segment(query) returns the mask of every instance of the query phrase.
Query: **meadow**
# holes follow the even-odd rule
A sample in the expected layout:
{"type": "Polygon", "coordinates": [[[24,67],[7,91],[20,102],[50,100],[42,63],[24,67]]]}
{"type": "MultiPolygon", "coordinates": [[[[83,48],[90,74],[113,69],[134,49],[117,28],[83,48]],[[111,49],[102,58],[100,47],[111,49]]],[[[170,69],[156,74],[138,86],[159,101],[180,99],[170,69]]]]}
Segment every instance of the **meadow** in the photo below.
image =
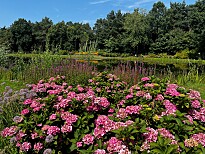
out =
{"type": "Polygon", "coordinates": [[[123,59],[118,57],[114,59],[107,58],[103,60],[94,56],[85,56],[77,55],[64,57],[66,56],[43,54],[39,55],[27,55],[27,57],[21,55],[5,57],[5,61],[0,70],[1,97],[0,100],[0,130],[2,131],[0,139],[0,148],[1,153],[60,153],[99,153],[149,153],[191,153],[196,152],[201,153],[205,152],[203,138],[204,140],[204,98],[205,98],[203,61],[195,62],[189,62],[186,66],[184,61],[181,63],[176,63],[160,65],[154,63],[155,59],[150,60],[149,64],[145,61],[132,60],[127,57],[123,59]],[[196,115],[201,113],[201,117],[196,115]],[[107,120],[107,124],[102,122],[107,120]],[[17,139],[20,134],[21,138],[17,139]],[[46,140],[50,137],[50,141],[46,140]],[[69,121],[70,118],[74,120],[69,121]]]}

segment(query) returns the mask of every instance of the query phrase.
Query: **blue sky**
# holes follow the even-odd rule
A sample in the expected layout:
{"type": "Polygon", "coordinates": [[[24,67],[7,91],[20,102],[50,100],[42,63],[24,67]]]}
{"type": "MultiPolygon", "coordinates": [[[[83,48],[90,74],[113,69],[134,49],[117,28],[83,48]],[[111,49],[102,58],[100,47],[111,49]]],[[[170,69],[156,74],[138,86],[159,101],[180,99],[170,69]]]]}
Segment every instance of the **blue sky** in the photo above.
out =
{"type": "MultiPolygon", "coordinates": [[[[1,0],[0,7],[0,27],[4,26],[9,27],[13,22],[19,18],[23,18],[32,22],[41,21],[41,19],[45,17],[49,17],[54,23],[64,20],[66,22],[70,21],[75,22],[81,22],[85,23],[88,22],[92,27],[96,20],[100,18],[105,18],[108,13],[112,10],[116,11],[120,10],[123,12],[132,12],[136,8],[143,8],[147,10],[151,10],[152,6],[158,0],[1,0]]],[[[169,7],[170,0],[160,0],[168,7],[169,7]]],[[[196,0],[186,0],[186,4],[194,4],[196,0]]],[[[182,0],[171,0],[171,2],[182,2],[182,0]]]]}

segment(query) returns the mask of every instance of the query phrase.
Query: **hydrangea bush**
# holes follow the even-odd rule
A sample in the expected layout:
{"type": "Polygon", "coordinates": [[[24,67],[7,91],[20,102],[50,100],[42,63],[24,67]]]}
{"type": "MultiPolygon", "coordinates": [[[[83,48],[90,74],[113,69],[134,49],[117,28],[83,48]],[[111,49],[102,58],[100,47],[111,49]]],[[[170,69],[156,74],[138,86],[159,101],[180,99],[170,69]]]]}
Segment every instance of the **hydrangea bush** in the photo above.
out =
{"type": "Polygon", "coordinates": [[[71,86],[64,82],[64,76],[51,77],[49,80],[40,80],[37,84],[33,84],[31,88],[37,93],[37,97],[27,99],[23,102],[24,108],[21,113],[13,118],[13,125],[1,131],[1,135],[5,138],[9,139],[11,143],[18,151],[18,153],[40,153],[47,154],[60,153],[64,154],[69,153],[74,154],[78,153],[111,154],[117,153],[121,154],[142,153],[159,153],[163,154],[176,153],[205,153],[205,129],[204,125],[205,119],[205,113],[204,100],[201,99],[199,92],[192,90],[188,90],[175,84],[172,84],[167,81],[152,77],[144,77],[138,84],[134,85],[129,88],[126,82],[120,81],[115,75],[104,72],[102,73],[97,73],[94,78],[90,79],[87,86],[78,85],[76,86],[71,86]]]}

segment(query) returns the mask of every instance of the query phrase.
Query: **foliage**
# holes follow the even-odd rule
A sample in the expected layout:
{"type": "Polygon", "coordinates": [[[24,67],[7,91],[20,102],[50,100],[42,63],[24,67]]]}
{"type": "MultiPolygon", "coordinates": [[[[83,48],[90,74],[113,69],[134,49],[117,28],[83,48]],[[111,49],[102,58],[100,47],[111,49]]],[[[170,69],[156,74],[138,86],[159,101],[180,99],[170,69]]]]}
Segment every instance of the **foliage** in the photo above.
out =
{"type": "Polygon", "coordinates": [[[165,79],[162,80],[154,77],[143,77],[139,83],[128,88],[125,82],[121,81],[115,75],[104,73],[97,73],[89,82],[87,86],[69,86],[64,80],[64,76],[51,77],[49,80],[41,80],[36,84],[32,84],[32,89],[37,93],[37,97],[25,100],[22,104],[24,108],[21,113],[14,117],[12,126],[4,128],[1,134],[6,140],[10,140],[11,150],[25,153],[86,153],[84,152],[93,153],[131,153],[164,153],[168,154],[173,153],[203,153],[205,149],[204,138],[204,124],[205,112],[204,100],[202,100],[198,91],[188,90],[175,84],[172,84],[165,79]]]}
{"type": "Polygon", "coordinates": [[[176,58],[183,59],[188,59],[189,57],[186,49],[178,52],[175,52],[177,53],[173,56],[176,58]]]}
{"type": "Polygon", "coordinates": [[[88,24],[68,22],[62,21],[54,24],[48,17],[43,18],[40,22],[33,23],[21,18],[17,20],[9,27],[4,27],[0,29],[0,44],[12,52],[34,53],[51,52],[49,53],[59,54],[62,50],[71,51],[95,51],[102,50],[111,53],[128,53],[134,55],[146,54],[151,53],[158,54],[163,53],[167,53],[167,55],[174,55],[178,52],[187,49],[191,51],[195,50],[195,53],[200,53],[200,55],[194,54],[188,57],[196,59],[199,58],[205,59],[204,45],[205,17],[205,9],[204,0],[199,0],[192,4],[188,5],[184,2],[171,2],[168,8],[164,3],[159,1],[153,4],[152,8],[148,11],[136,8],[130,13],[124,13],[120,10],[116,11],[110,11],[105,18],[101,18],[96,21],[93,28],[88,24]]]}

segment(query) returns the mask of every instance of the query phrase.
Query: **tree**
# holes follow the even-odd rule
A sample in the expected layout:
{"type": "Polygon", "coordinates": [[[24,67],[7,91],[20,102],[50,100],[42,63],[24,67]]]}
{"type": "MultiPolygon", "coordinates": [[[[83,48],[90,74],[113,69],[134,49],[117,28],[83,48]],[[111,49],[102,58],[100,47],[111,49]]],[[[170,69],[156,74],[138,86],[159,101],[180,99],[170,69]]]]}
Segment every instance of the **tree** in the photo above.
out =
{"type": "Polygon", "coordinates": [[[155,53],[166,53],[172,55],[176,54],[176,52],[181,51],[188,48],[188,49],[193,50],[191,49],[196,49],[197,41],[196,35],[191,31],[190,32],[186,32],[178,28],[173,30],[172,30],[164,35],[161,35],[156,41],[156,42],[151,45],[150,50],[155,53]]]}
{"type": "Polygon", "coordinates": [[[147,36],[148,28],[148,24],[146,20],[146,14],[142,11],[141,13],[139,9],[135,9],[133,13],[132,14],[128,14],[125,18],[124,27],[126,31],[127,35],[126,35],[127,37],[125,41],[129,44],[130,44],[133,50],[138,54],[143,52],[143,49],[144,51],[147,44],[148,46],[148,34],[147,36]]]}
{"type": "Polygon", "coordinates": [[[58,52],[58,50],[65,50],[65,44],[67,41],[67,36],[66,31],[67,33],[67,27],[64,21],[60,22],[55,25],[52,25],[48,30],[46,42],[49,50],[51,50],[53,52],[58,52]]]}
{"type": "Polygon", "coordinates": [[[98,44],[98,48],[108,50],[106,51],[115,52],[123,52],[123,48],[122,44],[123,34],[125,32],[124,27],[124,23],[125,15],[122,14],[120,10],[116,12],[112,11],[107,15],[106,19],[98,19],[94,27],[94,31],[98,44]]]}
{"type": "Polygon", "coordinates": [[[20,18],[12,24],[10,28],[11,34],[10,42],[11,44],[11,49],[15,52],[19,51],[30,52],[31,50],[33,41],[32,28],[31,22],[28,22],[24,19],[20,18]]]}
{"type": "Polygon", "coordinates": [[[165,3],[158,1],[160,2],[154,3],[154,4],[152,8],[149,12],[149,13],[146,18],[147,18],[147,19],[149,23],[149,33],[151,37],[151,41],[154,42],[158,38],[160,34],[166,34],[164,33],[168,32],[168,27],[166,21],[166,17],[165,19],[167,9],[166,8],[164,4],[165,3]]]}
{"type": "Polygon", "coordinates": [[[4,27],[0,29],[0,47],[3,47],[9,50],[10,48],[10,42],[9,42],[11,35],[11,33],[9,29],[5,27],[4,27]]]}
{"type": "Polygon", "coordinates": [[[42,19],[41,22],[35,22],[37,23],[33,24],[33,28],[34,42],[34,49],[36,50],[45,51],[46,49],[46,36],[48,32],[49,28],[53,25],[52,19],[51,21],[48,17],[46,17],[42,19]]]}

